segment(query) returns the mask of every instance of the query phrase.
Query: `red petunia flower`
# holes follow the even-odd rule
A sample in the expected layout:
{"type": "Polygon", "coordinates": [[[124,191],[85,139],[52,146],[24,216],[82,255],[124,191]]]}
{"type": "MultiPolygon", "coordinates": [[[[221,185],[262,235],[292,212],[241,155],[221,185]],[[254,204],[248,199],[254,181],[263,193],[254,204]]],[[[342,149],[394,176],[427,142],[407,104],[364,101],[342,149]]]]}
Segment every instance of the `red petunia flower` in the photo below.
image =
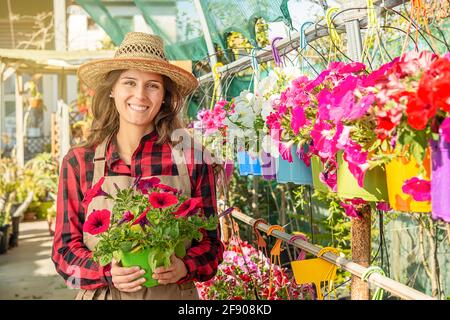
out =
{"type": "Polygon", "coordinates": [[[105,209],[101,210],[95,210],[89,215],[87,220],[84,224],[83,227],[83,231],[91,234],[94,235],[101,233],[105,231],[109,228],[110,224],[111,217],[111,213],[108,209],[105,209]]]}
{"type": "Polygon", "coordinates": [[[189,216],[194,214],[198,211],[197,210],[201,208],[201,204],[202,202],[201,197],[194,197],[196,198],[191,198],[182,203],[180,207],[174,212],[172,213],[177,217],[184,217],[189,216]]]}
{"type": "Polygon", "coordinates": [[[136,225],[138,224],[144,229],[145,226],[147,225],[151,225],[151,224],[147,217],[147,214],[150,209],[151,208],[146,208],[146,209],[132,224],[132,225],[136,225]]]}
{"type": "Polygon", "coordinates": [[[134,217],[134,215],[130,212],[132,211],[126,211],[123,215],[121,220],[118,223],[118,225],[120,225],[126,222],[127,222],[131,221],[134,217]]]}
{"type": "Polygon", "coordinates": [[[176,196],[170,193],[162,192],[152,192],[149,196],[149,201],[151,205],[155,208],[165,208],[174,205],[178,203],[178,200],[176,196]]]}
{"type": "Polygon", "coordinates": [[[157,184],[155,187],[160,189],[165,192],[171,192],[175,194],[176,194],[180,191],[178,189],[168,186],[164,184],[157,184]]]}
{"type": "Polygon", "coordinates": [[[90,189],[86,192],[85,196],[82,202],[82,206],[87,210],[90,203],[94,197],[101,196],[109,196],[109,194],[103,191],[101,188],[105,178],[101,177],[99,181],[90,189]]]}
{"type": "Polygon", "coordinates": [[[161,180],[159,178],[155,177],[151,177],[151,178],[139,180],[137,187],[143,194],[148,194],[148,190],[152,188],[154,188],[159,184],[161,180]]]}

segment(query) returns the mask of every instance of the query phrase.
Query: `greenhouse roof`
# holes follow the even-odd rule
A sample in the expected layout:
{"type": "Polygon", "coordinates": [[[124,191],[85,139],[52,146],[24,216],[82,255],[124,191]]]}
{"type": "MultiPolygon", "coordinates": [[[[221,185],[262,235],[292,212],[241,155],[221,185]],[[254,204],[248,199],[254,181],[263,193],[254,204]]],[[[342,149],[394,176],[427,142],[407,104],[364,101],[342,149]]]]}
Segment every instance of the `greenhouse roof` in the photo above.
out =
{"type": "Polygon", "coordinates": [[[5,65],[23,73],[64,73],[66,74],[75,73],[79,65],[85,62],[96,59],[108,58],[113,56],[113,51],[77,51],[65,52],[49,50],[8,49],[0,49],[0,63],[4,63],[5,65]]]}
{"type": "MultiPolygon", "coordinates": [[[[9,49],[0,49],[0,62],[11,68],[23,73],[54,73],[75,74],[78,67],[84,63],[92,60],[112,58],[114,54],[114,51],[67,51],[67,52],[48,50],[9,49]]],[[[188,71],[192,71],[192,62],[189,60],[181,60],[179,61],[169,61],[172,63],[188,71]]]]}

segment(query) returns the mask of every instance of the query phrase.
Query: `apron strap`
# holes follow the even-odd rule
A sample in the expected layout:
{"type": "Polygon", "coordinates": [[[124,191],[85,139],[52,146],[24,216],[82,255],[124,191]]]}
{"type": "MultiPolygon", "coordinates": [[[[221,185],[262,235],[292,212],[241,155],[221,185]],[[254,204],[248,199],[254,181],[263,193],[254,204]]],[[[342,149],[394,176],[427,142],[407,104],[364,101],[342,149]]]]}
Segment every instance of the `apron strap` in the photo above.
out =
{"type": "Polygon", "coordinates": [[[94,173],[93,177],[92,184],[93,185],[98,182],[100,178],[104,176],[105,171],[106,157],[106,151],[110,141],[114,133],[112,133],[101,143],[97,146],[95,150],[94,163],[94,173]]]}

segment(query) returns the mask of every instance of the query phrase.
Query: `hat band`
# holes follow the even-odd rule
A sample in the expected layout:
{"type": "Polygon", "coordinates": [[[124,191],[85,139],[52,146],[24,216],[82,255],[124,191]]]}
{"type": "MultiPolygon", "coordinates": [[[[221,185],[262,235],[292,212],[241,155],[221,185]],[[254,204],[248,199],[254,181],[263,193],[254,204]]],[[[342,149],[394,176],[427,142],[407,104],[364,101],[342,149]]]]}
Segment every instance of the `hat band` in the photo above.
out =
{"type": "Polygon", "coordinates": [[[116,58],[128,57],[132,57],[147,58],[153,59],[158,58],[156,59],[167,61],[163,52],[157,48],[153,46],[146,44],[138,43],[134,43],[136,44],[131,44],[119,47],[115,55],[116,58]]]}

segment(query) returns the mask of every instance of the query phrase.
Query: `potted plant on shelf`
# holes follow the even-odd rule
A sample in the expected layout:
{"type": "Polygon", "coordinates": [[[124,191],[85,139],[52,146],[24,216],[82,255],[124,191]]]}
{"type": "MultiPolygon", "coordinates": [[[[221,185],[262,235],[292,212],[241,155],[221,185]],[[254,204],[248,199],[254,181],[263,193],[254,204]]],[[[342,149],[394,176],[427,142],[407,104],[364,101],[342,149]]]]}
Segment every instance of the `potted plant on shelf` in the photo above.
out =
{"type": "Polygon", "coordinates": [[[43,103],[42,96],[41,92],[39,92],[38,87],[35,81],[31,80],[32,81],[28,81],[25,85],[25,87],[29,92],[29,96],[28,101],[31,108],[38,108],[42,107],[43,103]]]}

